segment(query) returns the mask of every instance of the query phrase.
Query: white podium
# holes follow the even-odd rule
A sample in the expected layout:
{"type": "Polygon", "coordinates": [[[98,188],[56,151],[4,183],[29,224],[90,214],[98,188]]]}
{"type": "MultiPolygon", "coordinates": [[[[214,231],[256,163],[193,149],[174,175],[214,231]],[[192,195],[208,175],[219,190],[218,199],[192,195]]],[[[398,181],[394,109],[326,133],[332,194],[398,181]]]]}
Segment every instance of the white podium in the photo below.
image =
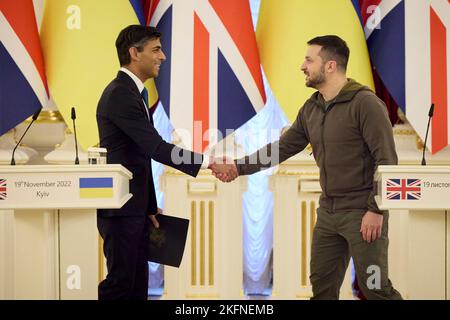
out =
{"type": "Polygon", "coordinates": [[[0,210],[14,209],[14,237],[13,250],[11,250],[13,286],[14,293],[11,295],[16,299],[97,299],[97,284],[104,276],[103,264],[103,254],[100,250],[99,239],[96,224],[96,208],[121,208],[132,196],[129,192],[129,180],[133,178],[131,173],[121,165],[48,165],[30,166],[0,166],[0,210]]]}
{"type": "Polygon", "coordinates": [[[375,176],[378,186],[378,193],[376,200],[380,209],[389,210],[391,214],[406,214],[402,219],[404,227],[397,235],[390,235],[391,240],[394,236],[397,242],[402,243],[403,251],[395,253],[395,265],[391,265],[390,268],[403,273],[397,278],[404,282],[402,295],[410,299],[450,299],[450,224],[448,220],[448,210],[450,206],[450,166],[379,166],[375,176]]]}

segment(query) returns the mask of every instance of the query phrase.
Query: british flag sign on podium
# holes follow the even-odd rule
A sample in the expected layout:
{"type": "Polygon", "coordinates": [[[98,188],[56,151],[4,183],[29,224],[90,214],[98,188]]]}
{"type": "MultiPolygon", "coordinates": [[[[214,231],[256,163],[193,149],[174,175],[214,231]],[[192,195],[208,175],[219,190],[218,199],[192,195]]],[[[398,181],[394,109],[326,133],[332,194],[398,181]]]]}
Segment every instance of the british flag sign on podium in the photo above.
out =
{"type": "Polygon", "coordinates": [[[388,179],[386,183],[387,185],[386,189],[387,191],[387,199],[394,200],[419,200],[421,197],[421,187],[422,181],[419,179],[388,179]]]}
{"type": "Polygon", "coordinates": [[[5,179],[1,179],[0,177],[0,200],[5,200],[7,196],[7,180],[5,179]]]}

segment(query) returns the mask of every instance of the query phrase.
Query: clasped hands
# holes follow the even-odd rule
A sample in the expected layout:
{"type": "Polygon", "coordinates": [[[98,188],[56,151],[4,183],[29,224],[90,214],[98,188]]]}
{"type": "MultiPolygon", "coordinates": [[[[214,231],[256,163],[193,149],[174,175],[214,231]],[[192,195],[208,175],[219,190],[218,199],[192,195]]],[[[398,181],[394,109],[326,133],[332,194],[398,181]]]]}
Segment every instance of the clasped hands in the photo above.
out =
{"type": "Polygon", "coordinates": [[[210,162],[208,168],[211,169],[214,176],[223,182],[230,182],[234,180],[239,176],[236,165],[233,160],[225,156],[221,158],[215,158],[211,157],[210,162]]]}

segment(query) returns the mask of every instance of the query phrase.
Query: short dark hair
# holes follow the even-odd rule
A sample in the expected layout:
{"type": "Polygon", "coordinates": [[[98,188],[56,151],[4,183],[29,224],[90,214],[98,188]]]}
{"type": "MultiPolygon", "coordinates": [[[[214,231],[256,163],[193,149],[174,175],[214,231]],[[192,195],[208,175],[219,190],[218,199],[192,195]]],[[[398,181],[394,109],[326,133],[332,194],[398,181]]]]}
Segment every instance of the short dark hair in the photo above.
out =
{"type": "Polygon", "coordinates": [[[335,35],[326,35],[313,38],[306,43],[309,45],[318,45],[322,47],[320,53],[321,56],[324,61],[328,61],[332,60],[336,61],[337,65],[341,70],[346,71],[350,53],[350,51],[345,41],[339,37],[335,35]]]}
{"type": "Polygon", "coordinates": [[[129,52],[129,48],[136,47],[138,51],[142,51],[145,44],[148,40],[156,39],[161,37],[161,33],[154,27],[138,25],[129,25],[120,32],[116,40],[115,45],[116,46],[119,60],[121,66],[127,65],[131,62],[131,58],[129,52]]]}

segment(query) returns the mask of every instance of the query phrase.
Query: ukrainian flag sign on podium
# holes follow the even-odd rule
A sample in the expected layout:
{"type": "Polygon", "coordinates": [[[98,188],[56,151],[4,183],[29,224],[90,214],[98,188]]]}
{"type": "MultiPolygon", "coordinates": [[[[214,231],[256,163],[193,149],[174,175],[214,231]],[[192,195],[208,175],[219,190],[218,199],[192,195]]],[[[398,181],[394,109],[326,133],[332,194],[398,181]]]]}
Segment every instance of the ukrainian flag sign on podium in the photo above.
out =
{"type": "Polygon", "coordinates": [[[113,198],[113,177],[90,177],[88,178],[79,178],[80,198],[84,199],[101,198],[113,198]]]}

